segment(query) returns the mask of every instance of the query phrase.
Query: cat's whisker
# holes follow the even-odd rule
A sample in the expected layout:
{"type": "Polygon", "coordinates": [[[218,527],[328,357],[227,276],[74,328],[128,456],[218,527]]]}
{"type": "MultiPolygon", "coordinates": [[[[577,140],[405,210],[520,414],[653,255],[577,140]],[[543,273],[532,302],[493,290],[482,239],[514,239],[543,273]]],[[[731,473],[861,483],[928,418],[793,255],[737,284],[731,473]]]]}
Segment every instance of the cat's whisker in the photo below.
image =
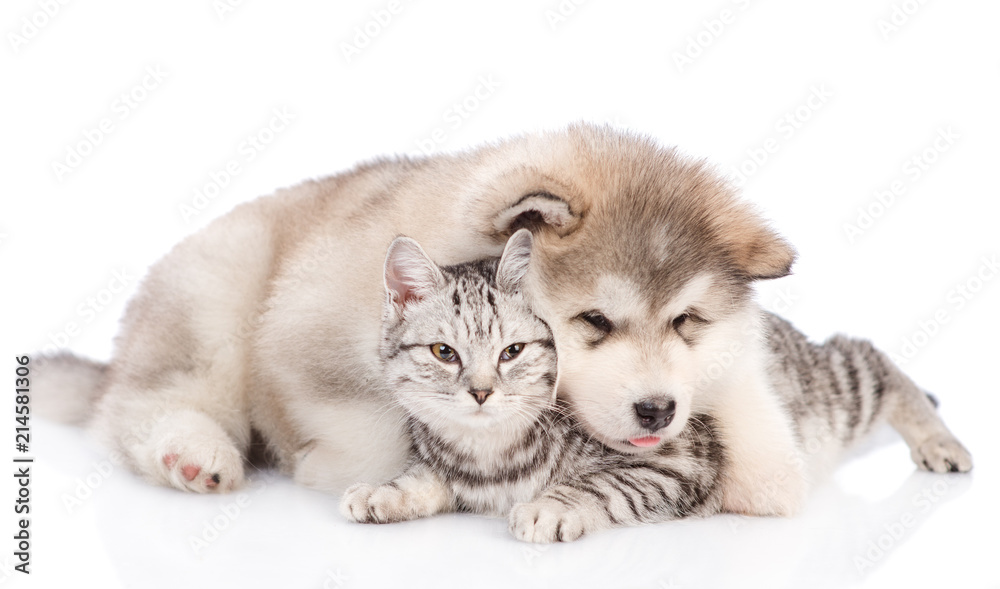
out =
{"type": "MultiPolygon", "coordinates": [[[[394,407],[402,407],[398,398],[393,397],[375,409],[375,414],[376,418],[374,424],[376,427],[380,425],[382,421],[390,412],[394,407]]],[[[401,416],[395,418],[397,427],[402,427],[405,423],[405,418],[401,416]]]]}
{"type": "Polygon", "coordinates": [[[703,430],[709,437],[712,441],[716,440],[713,429],[709,427],[700,419],[695,415],[691,415],[688,419],[700,425],[700,428],[691,427],[687,428],[691,431],[693,435],[697,437],[699,445],[705,445],[701,437],[701,430],[703,430]]]}

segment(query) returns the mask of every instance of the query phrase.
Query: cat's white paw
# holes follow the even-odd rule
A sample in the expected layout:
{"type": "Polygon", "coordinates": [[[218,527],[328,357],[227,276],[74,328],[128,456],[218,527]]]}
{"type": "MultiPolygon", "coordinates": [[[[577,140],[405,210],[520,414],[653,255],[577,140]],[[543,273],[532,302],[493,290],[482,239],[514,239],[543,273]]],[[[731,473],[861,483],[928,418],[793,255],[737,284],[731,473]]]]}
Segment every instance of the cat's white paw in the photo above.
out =
{"type": "Polygon", "coordinates": [[[972,469],[972,460],[971,455],[965,447],[955,438],[949,434],[942,434],[930,438],[912,449],[911,455],[915,463],[922,469],[937,473],[952,472],[967,472],[972,469]]]}
{"type": "Polygon", "coordinates": [[[366,483],[358,483],[348,488],[343,495],[340,504],[340,511],[343,516],[349,520],[361,523],[369,523],[368,500],[371,496],[375,488],[366,483]]]}
{"type": "Polygon", "coordinates": [[[570,508],[556,501],[542,499],[532,502],[515,505],[510,514],[509,521],[509,529],[516,538],[523,541],[538,543],[567,542],[575,540],[582,536],[586,530],[583,514],[577,509],[570,508]]]}
{"type": "Polygon", "coordinates": [[[228,492],[240,487],[246,482],[242,455],[229,438],[190,432],[187,436],[172,437],[158,444],[155,459],[162,475],[170,485],[182,490],[201,493],[218,492],[228,492]]]}
{"type": "Polygon", "coordinates": [[[413,494],[400,489],[397,485],[390,483],[375,487],[362,483],[350,487],[345,493],[341,502],[341,513],[348,519],[362,523],[391,523],[410,520],[421,516],[419,504],[413,494]]]}

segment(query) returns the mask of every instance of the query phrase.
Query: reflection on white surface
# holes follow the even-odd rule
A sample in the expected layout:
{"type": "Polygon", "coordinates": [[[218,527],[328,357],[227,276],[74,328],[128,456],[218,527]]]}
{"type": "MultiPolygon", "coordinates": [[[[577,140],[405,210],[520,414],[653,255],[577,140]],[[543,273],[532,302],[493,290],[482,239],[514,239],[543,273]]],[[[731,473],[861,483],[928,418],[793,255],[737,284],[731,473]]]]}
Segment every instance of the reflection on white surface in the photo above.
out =
{"type": "Polygon", "coordinates": [[[107,587],[177,587],[194,582],[203,587],[437,587],[466,584],[482,587],[628,587],[656,589],[674,587],[853,587],[922,586],[987,587],[998,579],[985,555],[996,554],[996,479],[992,451],[976,453],[977,467],[973,475],[936,475],[914,471],[901,441],[891,441],[847,464],[813,493],[802,515],[787,519],[723,516],[601,532],[571,544],[529,545],[509,537],[505,521],[458,513],[394,525],[350,525],[337,512],[337,498],[293,485],[289,479],[272,473],[256,473],[249,488],[231,495],[199,496],[148,485],[120,468],[108,471],[104,452],[76,429],[39,421],[36,425],[38,448],[37,517],[33,583],[15,578],[9,586],[68,586],[83,573],[107,587]]]}

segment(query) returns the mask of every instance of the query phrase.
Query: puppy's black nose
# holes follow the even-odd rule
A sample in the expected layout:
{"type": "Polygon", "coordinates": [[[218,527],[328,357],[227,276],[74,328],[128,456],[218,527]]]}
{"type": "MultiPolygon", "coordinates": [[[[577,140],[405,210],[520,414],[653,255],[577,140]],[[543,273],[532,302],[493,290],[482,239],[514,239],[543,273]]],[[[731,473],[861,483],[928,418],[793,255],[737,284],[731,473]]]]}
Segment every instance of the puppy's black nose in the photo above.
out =
{"type": "Polygon", "coordinates": [[[670,424],[674,416],[676,407],[675,401],[671,400],[665,403],[649,401],[645,401],[635,404],[634,407],[641,427],[650,431],[654,432],[663,428],[670,424]]]}
{"type": "Polygon", "coordinates": [[[470,393],[475,399],[479,405],[482,405],[486,400],[493,392],[492,389],[474,389],[469,391],[470,393]]]}

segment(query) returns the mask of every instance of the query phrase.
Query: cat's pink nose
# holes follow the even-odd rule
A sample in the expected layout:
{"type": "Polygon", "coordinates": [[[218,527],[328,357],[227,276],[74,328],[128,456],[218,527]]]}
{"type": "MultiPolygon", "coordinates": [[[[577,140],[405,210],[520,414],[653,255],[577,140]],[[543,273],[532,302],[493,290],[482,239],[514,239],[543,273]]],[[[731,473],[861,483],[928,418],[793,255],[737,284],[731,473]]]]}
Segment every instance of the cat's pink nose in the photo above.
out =
{"type": "Polygon", "coordinates": [[[473,395],[479,405],[482,405],[491,394],[493,393],[493,389],[474,389],[469,391],[472,396],[473,395]]]}

